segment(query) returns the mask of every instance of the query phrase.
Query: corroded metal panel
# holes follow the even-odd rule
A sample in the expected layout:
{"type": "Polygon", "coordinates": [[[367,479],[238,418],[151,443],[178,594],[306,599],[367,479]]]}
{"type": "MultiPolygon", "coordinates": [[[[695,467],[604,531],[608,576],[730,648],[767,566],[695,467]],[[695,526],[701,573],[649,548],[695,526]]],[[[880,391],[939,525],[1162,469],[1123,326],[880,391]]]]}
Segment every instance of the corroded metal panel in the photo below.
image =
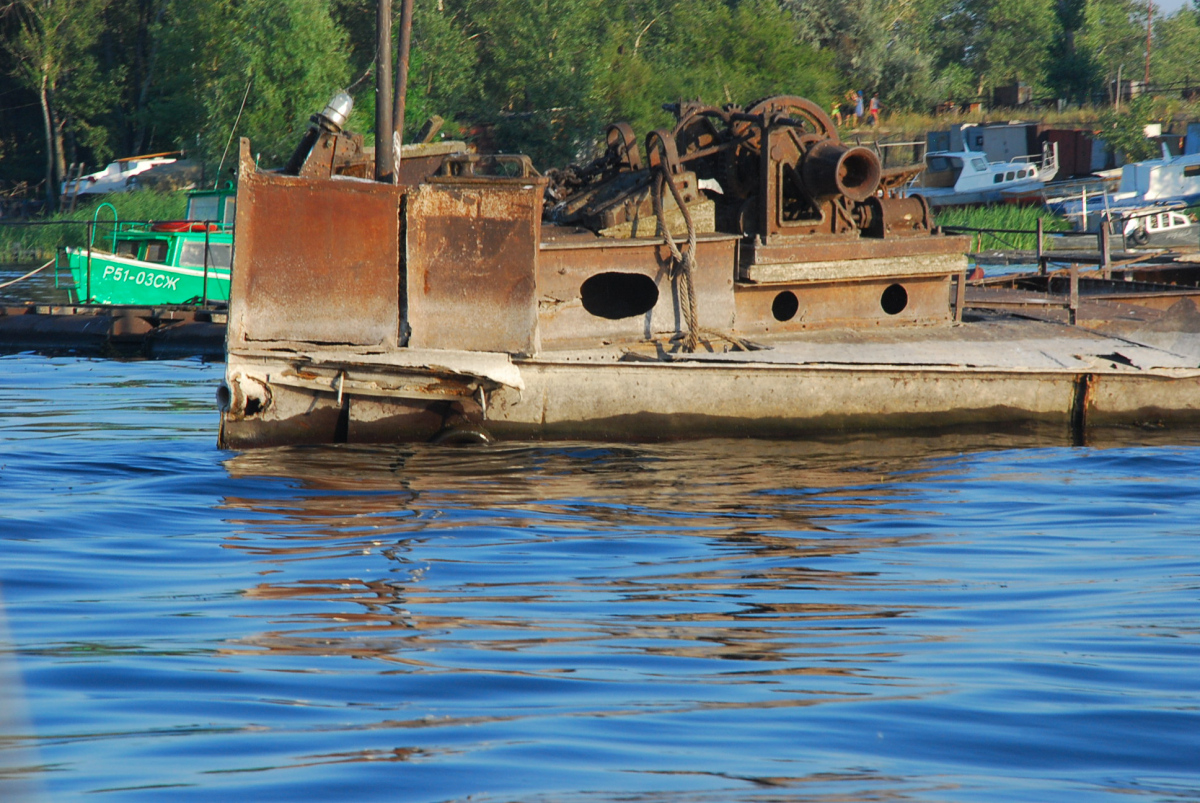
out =
{"type": "Polygon", "coordinates": [[[409,344],[416,348],[455,349],[531,354],[537,351],[536,271],[541,221],[543,181],[528,179],[473,179],[437,178],[411,192],[407,205],[407,269],[409,344]]]}
{"type": "Polygon", "coordinates": [[[252,341],[295,341],[365,345],[396,345],[399,322],[399,190],[394,186],[362,180],[319,180],[256,172],[246,140],[242,140],[242,156],[238,191],[235,258],[232,275],[228,343],[231,349],[252,341]]]}
{"type": "Polygon", "coordinates": [[[812,328],[846,326],[857,328],[949,323],[952,316],[949,300],[949,275],[942,276],[870,279],[858,281],[740,285],[736,288],[736,333],[748,336],[776,333],[797,332],[812,328]]]}
{"type": "MultiPolygon", "coordinates": [[[[683,331],[685,327],[670,270],[670,252],[661,240],[613,240],[594,238],[586,242],[545,243],[540,254],[538,285],[541,340],[544,347],[649,339],[657,335],[683,331]],[[652,279],[658,296],[628,317],[608,317],[588,305],[583,288],[592,277],[635,274],[652,279]]],[[[725,235],[707,235],[698,240],[693,280],[699,328],[723,332],[731,330],[734,316],[733,285],[738,237],[725,235]]]]}

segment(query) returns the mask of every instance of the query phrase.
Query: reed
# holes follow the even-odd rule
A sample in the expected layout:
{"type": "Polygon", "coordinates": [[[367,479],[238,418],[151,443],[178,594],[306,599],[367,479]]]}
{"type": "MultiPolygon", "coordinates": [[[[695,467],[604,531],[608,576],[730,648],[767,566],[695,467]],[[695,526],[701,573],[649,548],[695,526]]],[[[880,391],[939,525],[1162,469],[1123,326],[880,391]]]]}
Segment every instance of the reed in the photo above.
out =
{"type": "MultiPolygon", "coordinates": [[[[987,206],[967,207],[952,207],[939,210],[935,213],[935,220],[938,226],[956,226],[988,230],[1018,230],[1035,232],[1038,218],[1042,219],[1045,232],[1070,231],[1070,224],[1065,218],[1048,213],[1043,207],[1008,204],[996,204],[987,206]]],[[[1036,250],[1036,234],[999,234],[974,234],[972,251],[997,249],[1012,250],[1036,250]]]]}
{"type": "MultiPolygon", "coordinates": [[[[92,201],[82,201],[73,212],[58,214],[25,222],[6,222],[0,226],[0,263],[23,263],[53,258],[57,248],[65,246],[84,247],[87,243],[87,223],[91,222],[99,205],[106,202],[114,206],[119,221],[156,221],[181,219],[186,211],[186,191],[163,193],[144,189],[125,193],[114,194],[92,201]]],[[[104,236],[111,232],[112,211],[105,209],[100,211],[97,222],[95,241],[98,247],[104,236]]]]}

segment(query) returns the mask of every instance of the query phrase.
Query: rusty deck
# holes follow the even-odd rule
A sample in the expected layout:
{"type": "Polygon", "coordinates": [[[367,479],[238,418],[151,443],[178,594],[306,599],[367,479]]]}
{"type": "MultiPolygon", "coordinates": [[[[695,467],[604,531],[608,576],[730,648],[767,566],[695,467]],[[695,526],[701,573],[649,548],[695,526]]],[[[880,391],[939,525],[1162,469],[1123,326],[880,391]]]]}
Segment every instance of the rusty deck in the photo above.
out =
{"type": "Polygon", "coordinates": [[[542,177],[521,161],[515,174],[485,175],[483,158],[449,155],[438,170],[416,182],[394,184],[334,173],[286,175],[256,171],[247,141],[241,143],[236,253],[231,293],[220,443],[229,449],[300,443],[567,438],[650,439],[717,436],[792,437],[837,431],[934,430],[1047,423],[1077,434],[1105,426],[1189,426],[1200,423],[1200,320],[1192,289],[1080,297],[1075,277],[1068,310],[1059,292],[965,287],[967,238],[940,235],[923,200],[894,198],[870,154],[838,142],[823,112],[802,99],[783,97],[740,111],[681,107],[677,129],[648,134],[644,161],[627,126],[609,127],[607,153],[592,163],[542,177]],[[728,194],[700,192],[718,174],[728,194]]]}

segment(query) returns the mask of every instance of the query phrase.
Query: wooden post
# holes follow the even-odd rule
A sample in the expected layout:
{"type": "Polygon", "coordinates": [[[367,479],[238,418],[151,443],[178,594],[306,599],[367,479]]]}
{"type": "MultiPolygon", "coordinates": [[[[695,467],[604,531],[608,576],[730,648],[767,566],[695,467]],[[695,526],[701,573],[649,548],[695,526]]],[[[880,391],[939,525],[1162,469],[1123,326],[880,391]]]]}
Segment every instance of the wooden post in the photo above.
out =
{"type": "Polygon", "coordinates": [[[1043,220],[1040,216],[1037,220],[1036,233],[1036,252],[1038,261],[1040,265],[1044,252],[1044,225],[1043,220]]]}
{"type": "Polygon", "coordinates": [[[375,164],[375,180],[390,183],[394,180],[395,166],[394,162],[392,97],[391,50],[391,0],[377,0],[377,49],[375,69],[376,75],[375,164]]]}
{"type": "Polygon", "coordinates": [[[1102,276],[1106,279],[1111,279],[1111,246],[1109,226],[1107,219],[1102,218],[1099,235],[1099,240],[1102,276]]]}
{"type": "Polygon", "coordinates": [[[1078,264],[1071,264],[1069,270],[1069,300],[1068,304],[1069,316],[1069,322],[1072,326],[1077,325],[1079,301],[1078,264]]]}
{"type": "Polygon", "coordinates": [[[961,323],[963,318],[963,311],[965,304],[965,289],[967,273],[963,271],[957,275],[957,281],[955,307],[954,318],[955,323],[961,323]]]}
{"type": "MultiPolygon", "coordinates": [[[[402,140],[405,121],[406,100],[411,44],[411,35],[413,11],[413,0],[402,0],[400,21],[399,42],[393,112],[393,126],[396,136],[396,146],[398,149],[402,140]]],[[[396,152],[395,156],[398,162],[401,154],[396,152]]]]}

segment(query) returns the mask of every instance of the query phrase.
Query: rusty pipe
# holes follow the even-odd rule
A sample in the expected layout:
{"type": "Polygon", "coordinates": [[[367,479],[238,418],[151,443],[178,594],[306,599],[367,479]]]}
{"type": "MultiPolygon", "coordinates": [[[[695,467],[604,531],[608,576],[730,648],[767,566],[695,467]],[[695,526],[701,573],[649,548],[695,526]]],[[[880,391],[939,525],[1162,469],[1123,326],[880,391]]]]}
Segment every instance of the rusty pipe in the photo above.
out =
{"type": "Polygon", "coordinates": [[[382,182],[393,183],[395,167],[394,163],[391,65],[391,0],[377,0],[376,82],[375,153],[375,179],[382,182]]]}
{"type": "Polygon", "coordinates": [[[878,155],[867,148],[859,146],[849,147],[829,141],[815,143],[804,155],[800,172],[806,188],[813,197],[820,200],[825,200],[841,195],[852,201],[863,201],[874,195],[880,183],[882,168],[878,155]]]}
{"type": "Polygon", "coordinates": [[[871,197],[858,204],[855,209],[856,222],[865,236],[882,238],[918,234],[927,234],[931,231],[933,223],[928,202],[920,194],[903,198],[887,198],[871,197]]]}

